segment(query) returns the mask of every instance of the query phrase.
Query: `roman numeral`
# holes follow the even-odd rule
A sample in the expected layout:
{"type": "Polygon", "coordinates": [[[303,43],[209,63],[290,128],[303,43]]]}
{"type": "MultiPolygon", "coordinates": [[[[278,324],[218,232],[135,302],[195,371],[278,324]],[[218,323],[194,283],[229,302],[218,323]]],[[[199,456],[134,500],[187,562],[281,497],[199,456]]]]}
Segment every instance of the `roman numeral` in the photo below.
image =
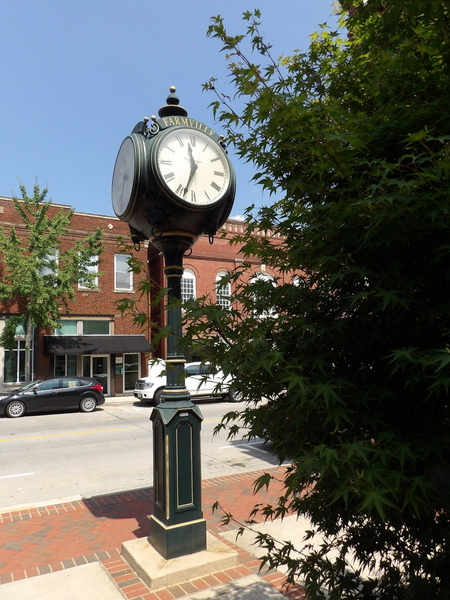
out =
{"type": "Polygon", "coordinates": [[[180,136],[176,136],[177,141],[179,142],[180,146],[184,146],[184,144],[182,138],[180,136]]]}
{"type": "Polygon", "coordinates": [[[164,174],[164,177],[167,182],[169,182],[175,178],[175,174],[173,172],[169,172],[171,173],[164,174]]]}
{"type": "Polygon", "coordinates": [[[166,165],[170,166],[172,165],[172,161],[168,160],[161,160],[160,163],[166,165]]]}
{"type": "Polygon", "coordinates": [[[196,203],[196,195],[194,191],[192,189],[191,191],[191,202],[196,203]]]}
{"type": "Polygon", "coordinates": [[[216,157],[210,160],[212,161],[209,162],[214,162],[220,160],[220,157],[216,157]]]}
{"type": "Polygon", "coordinates": [[[176,192],[179,196],[183,190],[183,186],[180,184],[179,184],[176,190],[176,192]]]}
{"type": "Polygon", "coordinates": [[[217,191],[220,192],[221,188],[220,187],[216,182],[212,181],[210,185],[217,191]]]}
{"type": "Polygon", "coordinates": [[[190,143],[192,147],[196,147],[196,137],[192,135],[190,137],[190,143]]]}
{"type": "Polygon", "coordinates": [[[214,175],[222,177],[224,177],[224,172],[214,171],[214,175]]]}

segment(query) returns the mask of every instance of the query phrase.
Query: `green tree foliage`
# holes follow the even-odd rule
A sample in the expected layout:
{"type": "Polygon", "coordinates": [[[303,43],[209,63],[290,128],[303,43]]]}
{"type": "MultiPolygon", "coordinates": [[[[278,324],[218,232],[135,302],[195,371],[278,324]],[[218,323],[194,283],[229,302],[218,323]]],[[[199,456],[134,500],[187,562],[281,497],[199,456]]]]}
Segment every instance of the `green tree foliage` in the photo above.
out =
{"type": "MultiPolygon", "coordinates": [[[[68,233],[74,210],[60,210],[49,213],[52,202],[46,199],[47,189],[42,189],[35,183],[32,197],[28,196],[24,185],[20,186],[22,198],[13,197],[14,206],[21,221],[20,226],[0,226],[0,251],[2,262],[2,274],[0,284],[0,301],[5,305],[16,301],[21,313],[8,318],[0,339],[0,345],[12,349],[17,325],[22,324],[26,333],[26,346],[29,352],[34,327],[56,327],[60,314],[59,309],[62,305],[69,314],[70,310],[69,304],[74,298],[74,287],[81,279],[87,287],[93,287],[93,280],[96,275],[88,272],[88,268],[92,263],[93,257],[100,255],[102,248],[102,232],[100,228],[68,247],[64,244],[63,239],[68,233]]],[[[29,382],[30,374],[28,368],[24,378],[29,382]]]]}
{"type": "MultiPolygon", "coordinates": [[[[261,508],[268,518],[294,513],[307,515],[324,541],[322,546],[290,553],[290,577],[305,580],[310,598],[322,598],[326,587],[330,599],[441,599],[450,597],[450,351],[450,42],[450,3],[446,0],[348,0],[339,11],[340,28],[335,32],[324,26],[313,36],[308,50],[277,59],[260,32],[259,11],[243,14],[248,27],[245,35],[230,36],[221,17],[214,18],[208,34],[222,42],[236,94],[221,94],[214,79],[204,85],[216,93],[213,108],[240,156],[256,165],[255,181],[273,194],[273,205],[247,211],[247,233],[234,241],[249,255],[281,273],[275,285],[262,279],[246,282],[246,265],[227,276],[233,283],[234,308],[224,310],[206,298],[188,303],[186,343],[208,343],[208,358],[235,376],[235,385],[248,401],[244,410],[230,413],[223,424],[236,434],[238,421],[249,427],[249,435],[262,435],[271,440],[279,459],[293,462],[285,474],[285,493],[276,506],[261,508]]],[[[266,538],[269,566],[285,562],[291,548],[275,546],[266,538]]]]}

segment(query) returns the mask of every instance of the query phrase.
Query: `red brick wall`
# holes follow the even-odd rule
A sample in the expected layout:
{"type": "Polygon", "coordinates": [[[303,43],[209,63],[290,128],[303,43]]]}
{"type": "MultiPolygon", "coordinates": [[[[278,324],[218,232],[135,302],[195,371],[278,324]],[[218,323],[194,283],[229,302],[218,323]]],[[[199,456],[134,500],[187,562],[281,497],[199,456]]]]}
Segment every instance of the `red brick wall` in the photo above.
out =
{"type": "MultiPolygon", "coordinates": [[[[231,237],[243,233],[244,222],[228,220],[221,230],[226,232],[226,237],[222,237],[220,232],[214,240],[213,244],[209,243],[208,237],[204,237],[200,238],[193,248],[192,254],[185,258],[184,264],[185,268],[191,269],[196,275],[197,295],[210,294],[212,299],[216,300],[215,288],[217,273],[231,271],[241,264],[244,260],[238,245],[228,243],[231,237]]],[[[251,273],[255,273],[263,271],[272,276],[280,276],[280,273],[261,264],[259,260],[255,258],[251,259],[246,258],[245,262],[251,264],[251,273]]]]}
{"type": "MultiPolygon", "coordinates": [[[[145,334],[149,340],[149,331],[142,331],[132,323],[131,317],[122,317],[116,306],[117,300],[132,295],[137,301],[140,309],[148,312],[148,303],[146,297],[141,300],[133,293],[122,290],[114,291],[114,254],[124,253],[118,247],[117,239],[120,235],[127,240],[129,239],[128,225],[114,217],[76,213],[72,217],[68,233],[62,243],[62,248],[70,246],[76,241],[84,238],[98,227],[102,228],[104,241],[99,266],[99,284],[97,289],[79,289],[78,285],[74,285],[74,300],[69,303],[69,314],[62,305],[60,311],[61,317],[82,318],[96,317],[110,319],[113,323],[112,334],[145,334]]],[[[0,196],[0,223],[6,230],[11,226],[15,226],[19,235],[26,235],[26,230],[11,200],[0,196]]],[[[39,331],[38,335],[35,360],[35,377],[53,376],[53,357],[44,355],[42,335],[54,333],[51,331],[39,331]]],[[[23,308],[15,301],[6,306],[0,304],[0,317],[12,314],[22,314],[23,308]]],[[[122,390],[122,375],[114,375],[115,365],[111,364],[111,392],[122,390]]],[[[141,372],[144,376],[147,372],[147,357],[142,355],[141,372]]],[[[60,210],[69,210],[68,206],[52,205],[50,214],[60,210]]],[[[141,277],[133,276],[133,288],[137,288],[140,279],[145,279],[147,274],[143,273],[141,277]]],[[[146,258],[146,249],[138,253],[133,250],[133,254],[145,262],[146,258]]],[[[0,277],[2,271],[1,258],[0,256],[0,277]]]]}
{"type": "MultiPolygon", "coordinates": [[[[139,310],[149,312],[148,298],[139,299],[133,292],[114,291],[114,254],[123,252],[118,248],[117,238],[120,236],[129,241],[129,230],[127,224],[114,217],[80,213],[73,214],[68,235],[63,242],[63,247],[83,238],[98,227],[102,228],[104,239],[104,248],[100,257],[98,289],[80,289],[74,287],[75,299],[70,304],[70,317],[96,317],[109,318],[114,322],[113,334],[130,334],[143,333],[151,343],[151,329],[144,331],[134,326],[130,317],[122,317],[115,304],[117,300],[131,295],[137,301],[139,310]]],[[[228,220],[211,245],[207,237],[200,238],[194,246],[190,255],[185,258],[184,265],[196,274],[196,289],[197,297],[208,293],[215,302],[216,277],[219,272],[230,271],[243,262],[238,246],[228,244],[231,236],[242,233],[243,223],[239,221],[228,220]],[[221,237],[222,231],[226,231],[226,237],[221,237]]],[[[150,243],[148,250],[143,246],[139,252],[131,251],[140,260],[148,263],[150,278],[159,285],[165,285],[163,273],[163,259],[159,252],[150,243]]],[[[27,234],[11,200],[0,196],[0,224],[7,228],[14,224],[18,231],[27,234]]],[[[37,358],[37,375],[42,376],[52,375],[52,357],[44,356],[41,349],[37,358]]],[[[13,302],[8,306],[0,306],[0,315],[18,314],[22,312],[17,302],[13,302]]],[[[256,260],[245,260],[252,265],[253,272],[264,270],[270,275],[275,276],[280,274],[263,266],[256,260]]],[[[152,318],[158,323],[164,320],[163,307],[160,305],[160,314],[152,308],[152,318]]],[[[66,205],[51,205],[50,213],[60,210],[70,210],[66,205]]],[[[155,351],[156,356],[165,356],[165,349],[162,343],[155,351]]],[[[122,376],[117,375],[114,383],[121,389],[122,376]]],[[[142,373],[146,374],[146,356],[142,357],[142,373]]],[[[134,274],[134,290],[138,286],[139,280],[134,274]]],[[[62,306],[61,317],[66,316],[66,311],[62,306]]],[[[143,274],[140,279],[144,279],[147,275],[143,274]]],[[[0,276],[2,267],[0,258],[0,276]]]]}
{"type": "MultiPolygon", "coordinates": [[[[114,334],[136,333],[137,329],[132,324],[130,319],[122,318],[114,303],[120,298],[125,297],[131,292],[121,291],[114,291],[114,255],[122,252],[118,249],[117,240],[118,236],[129,239],[129,230],[127,224],[113,217],[75,213],[72,217],[68,234],[62,243],[62,247],[71,246],[74,242],[84,238],[98,227],[102,228],[104,240],[103,251],[100,257],[99,272],[99,285],[97,289],[78,289],[78,285],[74,286],[75,298],[70,304],[70,316],[97,316],[110,317],[115,321],[114,334]]],[[[11,200],[0,197],[0,224],[6,229],[13,224],[19,233],[27,234],[11,200]]],[[[8,313],[16,314],[20,313],[20,307],[14,302],[7,307],[0,305],[0,309],[3,314],[8,313]]],[[[67,211],[68,207],[59,205],[51,205],[50,214],[62,209],[67,211]]],[[[133,251],[134,255],[141,258],[146,254],[143,252],[137,253],[133,251]]],[[[134,288],[136,288],[139,282],[138,278],[134,275],[134,288]]],[[[60,315],[65,315],[66,311],[62,306],[60,315]]],[[[144,306],[145,302],[141,301],[140,308],[144,306]]]]}

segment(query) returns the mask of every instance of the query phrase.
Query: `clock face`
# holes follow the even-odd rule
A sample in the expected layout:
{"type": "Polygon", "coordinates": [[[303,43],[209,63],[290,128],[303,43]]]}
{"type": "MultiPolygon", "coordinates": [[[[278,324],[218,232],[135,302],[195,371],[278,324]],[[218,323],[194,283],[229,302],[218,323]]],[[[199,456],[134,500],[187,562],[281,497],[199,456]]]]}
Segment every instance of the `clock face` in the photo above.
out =
{"type": "Polygon", "coordinates": [[[180,200],[193,206],[203,206],[212,204],[222,199],[230,188],[230,169],[227,158],[224,152],[214,139],[202,132],[192,128],[175,128],[162,135],[155,148],[153,168],[161,184],[180,200]]]}
{"type": "Polygon", "coordinates": [[[112,187],[112,200],[113,208],[117,216],[120,217],[124,215],[133,203],[136,190],[139,183],[141,161],[139,160],[142,149],[138,146],[137,141],[132,136],[128,136],[123,142],[120,148],[117,156],[113,174],[112,187]]]}

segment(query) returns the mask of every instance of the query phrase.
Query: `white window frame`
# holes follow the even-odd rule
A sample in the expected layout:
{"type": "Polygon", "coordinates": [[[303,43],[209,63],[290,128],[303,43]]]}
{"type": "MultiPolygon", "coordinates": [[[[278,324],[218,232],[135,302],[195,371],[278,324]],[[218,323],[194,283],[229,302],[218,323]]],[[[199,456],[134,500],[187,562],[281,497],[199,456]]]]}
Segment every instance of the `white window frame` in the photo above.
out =
{"type": "Polygon", "coordinates": [[[187,300],[196,298],[196,276],[193,270],[185,267],[181,280],[181,296],[182,302],[186,302],[187,300]],[[191,287],[191,291],[187,289],[191,287]]]}
{"type": "MultiPolygon", "coordinates": [[[[59,249],[54,249],[53,251],[45,256],[43,260],[49,263],[53,261],[59,266],[59,249]]],[[[39,276],[44,277],[51,275],[56,275],[57,271],[56,271],[49,266],[42,266],[39,270],[39,276]]]]}
{"type": "Polygon", "coordinates": [[[231,294],[232,294],[231,283],[230,281],[226,282],[225,285],[221,283],[221,279],[227,275],[227,272],[223,271],[216,274],[216,297],[218,305],[225,309],[230,309],[232,303],[231,294]]]}
{"type": "MultiPolygon", "coordinates": [[[[260,271],[255,273],[250,280],[250,283],[256,282],[258,280],[262,280],[271,283],[276,288],[276,283],[273,276],[264,271],[260,271]]],[[[255,315],[260,318],[267,318],[269,317],[276,318],[278,315],[274,308],[271,307],[261,313],[257,313],[255,310],[255,315]]]]}
{"type": "Polygon", "coordinates": [[[128,254],[114,254],[114,289],[117,291],[133,291],[133,274],[128,265],[128,261],[132,256],[128,254]],[[128,286],[118,286],[118,276],[120,273],[125,279],[125,273],[128,277],[128,286]],[[118,269],[119,264],[120,266],[126,265],[126,270],[118,269]]]}
{"type": "MultiPolygon", "coordinates": [[[[14,347],[11,349],[4,348],[3,367],[3,380],[6,385],[12,385],[25,382],[25,364],[23,364],[24,370],[21,370],[21,363],[24,363],[26,355],[25,345],[26,337],[23,331],[23,327],[19,326],[16,329],[16,333],[14,337],[15,343],[14,347]],[[7,356],[10,357],[15,357],[16,371],[16,381],[6,381],[7,356]],[[21,361],[21,357],[23,357],[24,361],[21,361]]],[[[33,374],[34,354],[34,340],[32,340],[30,350],[30,373],[33,374]]]]}
{"type": "MultiPolygon", "coordinates": [[[[92,280],[91,284],[97,288],[98,288],[98,263],[99,259],[98,255],[95,255],[90,258],[90,261],[86,269],[89,274],[97,274],[95,278],[92,280]]],[[[78,283],[78,288],[83,290],[88,289],[95,289],[92,287],[88,287],[86,284],[85,286],[82,278],[78,283]]]]}
{"type": "Polygon", "coordinates": [[[106,318],[90,319],[69,319],[61,318],[57,320],[60,322],[66,321],[69,322],[76,322],[76,333],[71,333],[65,334],[58,332],[57,328],[54,329],[54,335],[58,335],[61,336],[66,335],[70,336],[77,335],[111,335],[112,327],[112,323],[111,319],[106,318]],[[93,334],[85,333],[84,328],[84,323],[91,321],[99,321],[108,323],[108,333],[100,334],[95,333],[93,334]]]}

